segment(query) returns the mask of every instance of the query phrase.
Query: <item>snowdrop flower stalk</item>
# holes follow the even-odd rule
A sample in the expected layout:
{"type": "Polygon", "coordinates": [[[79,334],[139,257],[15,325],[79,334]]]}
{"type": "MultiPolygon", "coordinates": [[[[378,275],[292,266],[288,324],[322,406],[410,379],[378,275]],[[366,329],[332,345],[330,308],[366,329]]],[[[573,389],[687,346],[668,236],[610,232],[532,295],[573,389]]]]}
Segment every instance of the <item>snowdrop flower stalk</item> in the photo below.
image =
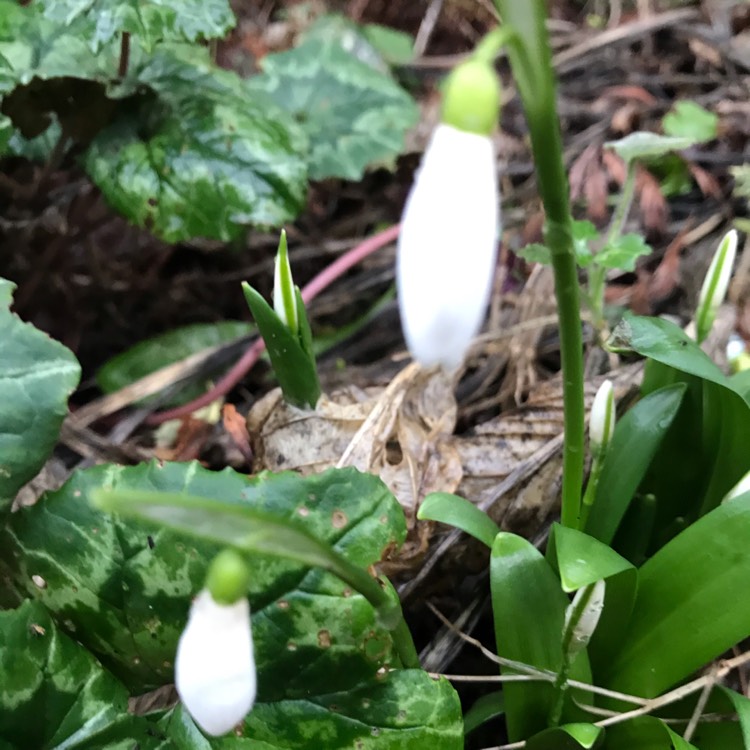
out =
{"type": "Polygon", "coordinates": [[[495,151],[491,136],[496,124],[499,110],[499,81],[490,62],[480,56],[459,65],[448,77],[444,90],[442,121],[433,132],[404,209],[398,243],[397,282],[401,319],[407,344],[415,360],[426,367],[440,365],[450,372],[458,367],[483,321],[492,285],[500,225],[498,184],[495,151]]]}
{"type": "Polygon", "coordinates": [[[227,733],[246,716],[254,704],[256,693],[256,675],[249,606],[246,596],[249,582],[249,572],[243,558],[236,552],[226,549],[215,558],[208,571],[205,587],[193,601],[186,626],[179,641],[175,665],[175,679],[177,690],[184,705],[195,721],[207,734],[217,736],[227,733]]]}

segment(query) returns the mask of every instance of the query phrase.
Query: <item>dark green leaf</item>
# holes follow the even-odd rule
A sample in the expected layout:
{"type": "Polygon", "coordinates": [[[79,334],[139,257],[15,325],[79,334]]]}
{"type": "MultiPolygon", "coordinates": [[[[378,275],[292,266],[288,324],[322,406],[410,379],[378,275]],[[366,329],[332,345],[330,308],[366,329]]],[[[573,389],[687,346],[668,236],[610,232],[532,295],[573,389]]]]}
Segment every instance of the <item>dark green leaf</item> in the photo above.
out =
{"type": "MultiPolygon", "coordinates": [[[[733,389],[730,381],[693,340],[674,324],[662,319],[627,316],[615,330],[612,337],[615,347],[632,350],[653,360],[647,368],[643,389],[645,393],[665,382],[687,382],[689,389],[668,439],[674,437],[663,450],[670,450],[663,461],[661,451],[654,466],[655,483],[645,482],[641,490],[655,494],[660,505],[670,510],[666,518],[682,516],[689,520],[713,508],[750,468],[750,461],[744,448],[750,441],[750,405],[733,389]],[[664,466],[679,466],[679,472],[664,471],[664,466]]],[[[656,526],[664,528],[665,514],[661,509],[656,526]]]]}
{"type": "Polygon", "coordinates": [[[254,96],[236,74],[214,68],[200,50],[173,49],[159,51],[132,74],[140,85],[149,87],[158,97],[158,106],[145,106],[141,117],[123,118],[96,137],[84,157],[85,168],[111,205],[135,224],[146,228],[169,243],[203,236],[227,241],[240,236],[249,223],[277,226],[295,217],[304,202],[306,190],[306,138],[285,112],[262,97],[254,96]]]}
{"type": "Polygon", "coordinates": [[[678,383],[653,392],[644,398],[617,421],[614,434],[607,453],[597,487],[596,497],[588,517],[585,529],[587,533],[607,544],[611,542],[637,489],[646,473],[679,408],[685,392],[684,384],[678,383]]]}
{"type": "Polygon", "coordinates": [[[336,748],[355,748],[363,750],[422,750],[427,747],[437,750],[461,750],[463,746],[463,729],[459,703],[456,693],[446,680],[434,680],[421,670],[395,670],[367,683],[359,684],[340,692],[312,689],[297,698],[274,702],[259,701],[245,721],[241,736],[226,736],[207,743],[197,732],[188,715],[179,708],[161,724],[175,742],[176,750],[264,750],[332,750],[336,748]]]}
{"type": "Polygon", "coordinates": [[[93,37],[87,41],[96,50],[123,32],[135,35],[149,48],[161,40],[182,40],[194,42],[200,39],[222,37],[235,25],[235,19],[227,0],[36,0],[50,20],[67,27],[80,18],[86,18],[95,26],[93,37]]]}
{"type": "Polygon", "coordinates": [[[554,524],[551,533],[551,547],[560,577],[563,590],[570,593],[601,580],[606,579],[626,571],[634,571],[633,565],[605,544],[594,538],[575,529],[554,524]]]}
{"type": "Polygon", "coordinates": [[[68,411],[67,400],[79,382],[80,367],[74,355],[65,347],[29,324],[24,323],[9,309],[15,284],[0,278],[0,339],[2,343],[2,355],[0,359],[0,453],[2,464],[0,475],[0,513],[9,509],[18,490],[37,474],[56,444],[62,422],[68,411]]]}
{"type": "Polygon", "coordinates": [[[745,750],[750,747],[750,699],[742,694],[723,686],[717,686],[718,690],[724,695],[731,704],[738,717],[741,732],[745,750]]]}
{"type": "Polygon", "coordinates": [[[620,691],[652,698],[681,680],[750,634],[750,599],[739,595],[750,575],[750,495],[744,495],[717,508],[691,525],[649,559],[639,571],[639,587],[629,626],[612,663],[605,667],[607,684],[620,691]]]}
{"type": "Polygon", "coordinates": [[[296,49],[263,57],[263,74],[247,82],[251,92],[267,93],[278,106],[293,116],[309,137],[311,150],[309,158],[310,176],[314,179],[337,177],[353,180],[361,179],[368,164],[387,162],[403,150],[405,133],[418,120],[418,111],[413,99],[386,74],[373,69],[337,45],[311,39],[296,49]]]}
{"type": "Polygon", "coordinates": [[[665,134],[669,136],[690,138],[697,142],[713,140],[717,137],[719,117],[691,100],[683,100],[675,103],[672,109],[663,119],[662,123],[665,134]]]}
{"type": "Polygon", "coordinates": [[[0,744],[17,750],[67,748],[78,750],[127,750],[137,744],[142,750],[153,750],[162,746],[159,731],[144,719],[128,714],[128,694],[123,685],[103,669],[90,653],[58,630],[43,605],[27,600],[18,610],[0,612],[0,672],[3,676],[0,686],[0,744]]]}
{"type": "Polygon", "coordinates": [[[563,589],[572,592],[601,580],[606,580],[606,588],[604,608],[588,649],[592,664],[596,667],[599,663],[611,661],[613,653],[617,651],[623,635],[627,628],[637,589],[637,572],[634,566],[605,544],[590,536],[574,529],[555,524],[552,529],[546,556],[559,572],[563,589]]]}
{"type": "Polygon", "coordinates": [[[303,302],[298,298],[298,309],[300,316],[300,337],[293,333],[260,294],[246,283],[242,283],[245,298],[265,343],[276,376],[285,398],[290,403],[301,408],[305,407],[314,408],[321,393],[314,357],[311,352],[311,339],[303,302]]]}
{"type": "Polygon", "coordinates": [[[668,727],[658,718],[649,716],[643,716],[624,722],[619,723],[607,728],[605,746],[606,750],[699,750],[695,746],[686,741],[668,727]]]}
{"type": "MultiPolygon", "coordinates": [[[[107,361],[96,374],[97,383],[104,392],[109,393],[116,391],[160,369],[206,349],[212,348],[250,335],[257,329],[249,323],[238,321],[222,321],[214,323],[194,324],[171,330],[141,342],[107,361]]],[[[185,389],[172,403],[184,403],[200,395],[205,389],[205,382],[185,389]]]]}
{"type": "MultiPolygon", "coordinates": [[[[378,561],[388,547],[400,545],[406,533],[402,510],[378,478],[352,470],[332,471],[306,478],[290,473],[250,478],[228,469],[216,474],[193,464],[150,463],[135,467],[99,466],[75,474],[59,491],[48,494],[34,506],[12,515],[9,527],[0,538],[0,553],[22,593],[40,599],[62,624],[137,690],[171,681],[175,645],[185,623],[190,598],[202,588],[207,565],[219,547],[160,527],[127,521],[91,508],[86,498],[97,489],[175,492],[233,503],[296,522],[362,569],[378,561]],[[39,575],[46,585],[39,587],[32,577],[39,575]]],[[[258,669],[261,700],[296,698],[310,690],[335,691],[364,680],[393,658],[390,634],[376,622],[375,612],[369,603],[332,575],[290,561],[254,554],[248,558],[254,574],[250,592],[258,669]]]]}
{"type": "Polygon", "coordinates": [[[652,252],[652,248],[646,243],[640,234],[630,233],[618,237],[614,243],[606,245],[595,257],[595,262],[601,267],[626,271],[634,271],[637,259],[652,252]]]}
{"type": "MultiPolygon", "coordinates": [[[[568,602],[552,569],[538,550],[524,538],[502,531],[496,536],[492,549],[490,568],[490,580],[497,651],[500,656],[541,669],[557,672],[562,665],[562,635],[565,613],[568,602]]],[[[546,727],[554,699],[551,684],[542,682],[509,682],[504,687],[508,734],[511,741],[525,739],[546,727]]],[[[504,667],[503,674],[516,673],[504,667]]]]}
{"type": "Polygon", "coordinates": [[[436,492],[427,495],[420,506],[417,515],[419,519],[436,521],[454,526],[484,543],[487,547],[492,548],[496,535],[500,532],[500,528],[488,515],[466,499],[449,493],[436,492]]]}
{"type": "Polygon", "coordinates": [[[464,734],[467,735],[485,723],[504,714],[504,695],[502,691],[494,691],[496,692],[486,693],[476,700],[469,710],[464,715],[464,734]]]}
{"type": "Polygon", "coordinates": [[[528,739],[525,746],[525,750],[582,750],[589,750],[600,746],[604,736],[604,730],[592,724],[582,723],[576,723],[548,729],[528,739]]]}

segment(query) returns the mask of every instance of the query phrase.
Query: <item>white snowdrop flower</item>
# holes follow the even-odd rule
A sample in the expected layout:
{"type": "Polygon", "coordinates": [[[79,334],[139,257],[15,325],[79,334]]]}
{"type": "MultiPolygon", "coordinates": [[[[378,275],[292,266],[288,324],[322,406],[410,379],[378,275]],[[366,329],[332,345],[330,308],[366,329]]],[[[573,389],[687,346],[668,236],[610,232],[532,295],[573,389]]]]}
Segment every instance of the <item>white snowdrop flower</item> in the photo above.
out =
{"type": "Polygon", "coordinates": [[[500,224],[499,197],[496,159],[491,134],[497,120],[499,97],[497,78],[490,66],[477,61],[470,61],[457,68],[450,76],[446,87],[442,122],[433,132],[404,209],[398,243],[397,282],[401,319],[407,344],[414,358],[424,366],[442,365],[448,371],[458,367],[484,319],[493,281],[500,224]]]}
{"type": "Polygon", "coordinates": [[[256,670],[253,649],[249,603],[244,597],[229,605],[217,603],[208,590],[204,588],[193,601],[188,621],[179,642],[175,665],[175,681],[181,700],[195,721],[206,733],[215,736],[227,733],[250,712],[256,697],[256,670]]]}
{"type": "Polygon", "coordinates": [[[615,413],[613,384],[608,378],[601,385],[596,393],[590,414],[589,427],[589,435],[593,453],[597,453],[606,448],[613,435],[616,420],[615,413]]]}

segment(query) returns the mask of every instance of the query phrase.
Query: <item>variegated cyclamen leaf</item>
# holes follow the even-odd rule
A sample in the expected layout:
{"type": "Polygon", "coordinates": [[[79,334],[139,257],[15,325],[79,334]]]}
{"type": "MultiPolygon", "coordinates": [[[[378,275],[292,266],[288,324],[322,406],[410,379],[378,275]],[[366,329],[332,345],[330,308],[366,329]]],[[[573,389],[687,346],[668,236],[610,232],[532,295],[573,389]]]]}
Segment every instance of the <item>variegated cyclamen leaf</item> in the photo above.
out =
{"type": "MultiPolygon", "coordinates": [[[[2,562],[22,594],[42,600],[58,621],[134,689],[144,689],[171,681],[176,643],[185,622],[191,597],[202,588],[207,565],[218,547],[157,527],[127,521],[91,508],[86,496],[96,487],[174,492],[252,505],[255,509],[295,521],[363,569],[380,560],[387,549],[400,545],[405,535],[404,512],[379,478],[349,468],[304,478],[294,473],[264,474],[252,479],[229,469],[216,473],[191,463],[151,463],[133,467],[104,465],[76,473],[59,491],[47,494],[36,505],[13,515],[9,526],[0,536],[2,562]]],[[[369,677],[382,666],[395,662],[390,633],[379,625],[372,605],[333,576],[278,558],[256,555],[248,558],[253,573],[250,592],[261,701],[300,697],[315,689],[342,690],[369,677]]]]}

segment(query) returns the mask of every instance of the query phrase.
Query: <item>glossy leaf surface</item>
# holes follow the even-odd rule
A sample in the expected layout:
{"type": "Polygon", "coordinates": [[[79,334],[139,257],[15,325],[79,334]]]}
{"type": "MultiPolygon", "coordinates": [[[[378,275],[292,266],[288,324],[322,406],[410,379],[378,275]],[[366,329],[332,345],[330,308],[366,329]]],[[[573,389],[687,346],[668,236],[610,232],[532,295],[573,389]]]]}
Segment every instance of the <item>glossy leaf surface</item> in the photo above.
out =
{"type": "Polygon", "coordinates": [[[68,412],[67,399],[79,383],[80,367],[74,355],[64,346],[33,326],[23,322],[10,309],[14,284],[0,278],[0,339],[2,343],[2,355],[0,359],[0,464],[0,512],[8,510],[18,490],[36,475],[54,448],[64,418],[68,412]]]}
{"type": "MultiPolygon", "coordinates": [[[[144,492],[174,492],[247,506],[280,519],[292,519],[362,569],[379,560],[387,548],[401,544],[405,533],[403,514],[394,498],[376,477],[351,470],[333,471],[307,478],[290,473],[249,478],[230,469],[212,473],[195,464],[148,464],[133,467],[99,466],[75,474],[59,491],[47,494],[38,504],[13,515],[0,541],[4,564],[22,594],[42,600],[58,620],[136,690],[170,682],[176,643],[184,625],[191,597],[202,588],[207,566],[218,546],[162,527],[127,521],[92,508],[87,497],[99,487],[144,492]]],[[[261,700],[304,695],[307,689],[338,690],[357,683],[393,659],[391,634],[377,623],[373,606],[335,577],[297,563],[260,554],[247,557],[253,571],[250,594],[259,675],[268,670],[269,678],[258,680],[261,700]]]]}

